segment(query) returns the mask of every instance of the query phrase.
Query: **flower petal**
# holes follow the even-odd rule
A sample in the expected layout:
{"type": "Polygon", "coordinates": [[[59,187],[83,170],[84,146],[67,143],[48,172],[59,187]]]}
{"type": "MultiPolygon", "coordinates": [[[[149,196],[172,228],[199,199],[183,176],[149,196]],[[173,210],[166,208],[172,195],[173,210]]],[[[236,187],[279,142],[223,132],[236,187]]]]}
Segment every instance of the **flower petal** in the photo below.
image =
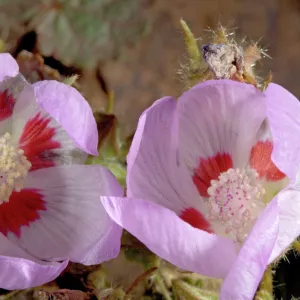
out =
{"type": "Polygon", "coordinates": [[[138,198],[147,199],[160,204],[180,214],[187,208],[193,207],[201,212],[205,209],[201,199],[184,164],[180,165],[177,159],[177,150],[178,142],[176,112],[176,101],[171,97],[166,97],[157,101],[141,115],[138,125],[127,159],[128,168],[127,175],[127,195],[138,198]]]}
{"type": "Polygon", "coordinates": [[[53,280],[64,270],[68,263],[68,261],[58,262],[49,262],[41,261],[33,257],[32,257],[5,238],[4,236],[0,234],[0,288],[7,289],[7,290],[22,289],[38,286],[53,280]]]}
{"type": "Polygon", "coordinates": [[[300,122],[299,118],[300,112],[300,104],[297,98],[296,98],[290,93],[282,87],[276,84],[271,83],[266,90],[266,94],[267,114],[274,143],[274,147],[272,155],[272,159],[277,167],[284,173],[292,179],[296,179],[297,170],[300,160],[300,140],[297,138],[300,133],[300,122]]]}
{"type": "Polygon", "coordinates": [[[18,74],[19,70],[18,64],[17,63],[12,56],[8,53],[2,53],[4,54],[0,54],[0,83],[6,76],[10,77],[14,77],[18,74]]]}
{"type": "Polygon", "coordinates": [[[279,170],[273,162],[271,158],[272,153],[273,149],[273,142],[270,140],[263,141],[259,141],[253,146],[251,150],[250,161],[250,166],[258,172],[260,178],[264,178],[268,181],[279,181],[285,178],[287,176],[279,170]]]}
{"type": "Polygon", "coordinates": [[[16,100],[14,96],[10,93],[8,89],[2,89],[1,83],[0,86],[0,120],[1,122],[6,120],[11,117],[16,100]]]}
{"type": "Polygon", "coordinates": [[[100,195],[112,195],[123,196],[123,190],[119,185],[111,173],[103,167],[95,165],[87,166],[74,166],[63,166],[37,170],[30,173],[25,184],[25,188],[36,188],[43,197],[45,204],[45,209],[39,212],[40,218],[26,226],[23,226],[19,237],[12,233],[8,233],[8,237],[22,248],[32,255],[41,259],[51,261],[59,261],[67,259],[77,262],[87,264],[96,264],[110,259],[116,257],[120,249],[120,240],[122,229],[113,222],[109,217],[101,203],[100,195]]]}
{"type": "Polygon", "coordinates": [[[3,79],[0,83],[0,125],[1,123],[0,130],[0,134],[7,132],[11,133],[12,129],[12,119],[11,119],[13,112],[15,106],[17,102],[19,102],[22,97],[28,93],[30,86],[21,74],[16,75],[18,76],[12,77],[7,77],[3,79]]]}
{"type": "Polygon", "coordinates": [[[86,154],[79,150],[67,133],[58,123],[55,119],[51,118],[48,113],[44,112],[35,101],[34,90],[29,84],[24,88],[13,110],[12,123],[12,135],[14,143],[20,148],[24,150],[24,154],[31,163],[32,164],[31,171],[37,169],[50,167],[63,164],[80,164],[84,162],[86,158],[86,154]]]}
{"type": "Polygon", "coordinates": [[[89,105],[76,89],[75,89],[70,86],[54,81],[41,81],[33,85],[37,101],[43,110],[49,113],[64,129],[72,138],[74,142],[79,148],[88,153],[94,155],[98,155],[97,145],[98,147],[98,134],[96,122],[91,109],[89,105]]]}
{"type": "Polygon", "coordinates": [[[216,157],[218,155],[225,156],[213,170],[215,174],[216,168],[221,168],[223,163],[228,166],[227,160],[232,159],[234,168],[244,168],[248,161],[251,148],[255,143],[258,131],[266,116],[265,111],[265,107],[264,94],[256,89],[252,85],[226,80],[214,80],[201,83],[183,94],[178,101],[179,132],[180,148],[180,157],[187,165],[192,175],[203,159],[205,160],[216,157]]]}
{"type": "Polygon", "coordinates": [[[39,212],[46,209],[45,204],[43,197],[38,190],[34,189],[24,189],[19,192],[13,192],[10,197],[8,202],[5,202],[0,205],[0,232],[6,236],[10,232],[14,233],[18,238],[20,235],[20,230],[22,226],[27,226],[33,222],[40,218],[39,212]]]}
{"type": "Polygon", "coordinates": [[[277,237],[279,224],[278,215],[278,206],[277,199],[274,199],[267,207],[260,216],[254,227],[248,237],[239,253],[237,258],[230,271],[224,281],[221,290],[220,299],[225,300],[252,300],[261,279],[266,268],[269,263],[269,259],[277,237]]]}
{"type": "Polygon", "coordinates": [[[182,220],[173,212],[163,207],[151,202],[140,199],[132,198],[102,197],[102,202],[108,213],[113,220],[136,237],[152,251],[162,258],[183,269],[199,273],[209,276],[224,278],[236,259],[238,247],[232,240],[220,237],[194,228],[182,220]]]}
{"type": "Polygon", "coordinates": [[[269,263],[273,261],[286,250],[291,244],[300,234],[300,191],[299,178],[296,185],[292,184],[284,190],[279,193],[276,198],[278,203],[279,219],[279,229],[277,238],[271,255],[269,259],[269,263]]]}
{"type": "Polygon", "coordinates": [[[199,158],[199,162],[198,166],[194,170],[193,181],[202,197],[209,197],[208,189],[211,185],[211,180],[217,180],[220,174],[228,170],[233,167],[233,162],[231,156],[227,153],[219,153],[214,156],[212,156],[206,159],[204,158],[199,158]]]}

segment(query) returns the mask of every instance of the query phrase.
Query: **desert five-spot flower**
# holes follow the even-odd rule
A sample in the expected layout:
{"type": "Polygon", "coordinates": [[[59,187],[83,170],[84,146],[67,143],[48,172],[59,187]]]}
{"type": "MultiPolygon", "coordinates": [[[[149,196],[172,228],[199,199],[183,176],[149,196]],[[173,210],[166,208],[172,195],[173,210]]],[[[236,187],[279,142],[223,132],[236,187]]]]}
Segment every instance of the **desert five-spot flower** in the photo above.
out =
{"type": "Polygon", "coordinates": [[[97,128],[91,109],[81,95],[71,87],[55,81],[42,81],[30,86],[18,72],[18,65],[9,54],[0,54],[0,270],[0,287],[7,289],[20,289],[42,284],[55,278],[66,266],[69,260],[86,264],[97,264],[114,257],[119,253],[121,228],[110,219],[100,201],[100,195],[122,195],[122,190],[113,176],[106,170],[98,166],[83,166],[87,153],[97,154],[97,128]]]}
{"type": "Polygon", "coordinates": [[[197,85],[182,95],[177,101],[170,97],[160,99],[142,114],[128,157],[127,192],[129,199],[110,197],[103,200],[109,214],[115,221],[137,237],[159,256],[184,269],[210,276],[225,278],[219,298],[227,300],[252,299],[267,265],[280,255],[300,233],[300,193],[297,177],[300,159],[299,125],[300,105],[297,99],[277,84],[270,84],[266,92],[261,92],[251,85],[228,80],[206,81],[197,85]]]}

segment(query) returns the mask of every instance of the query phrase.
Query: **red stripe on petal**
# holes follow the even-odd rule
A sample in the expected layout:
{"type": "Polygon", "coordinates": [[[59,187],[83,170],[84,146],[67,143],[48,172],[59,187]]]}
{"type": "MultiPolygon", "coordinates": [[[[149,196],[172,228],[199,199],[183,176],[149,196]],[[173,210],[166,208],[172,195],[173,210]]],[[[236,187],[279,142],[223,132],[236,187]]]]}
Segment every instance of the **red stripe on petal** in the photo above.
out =
{"type": "Polygon", "coordinates": [[[33,222],[40,218],[38,211],[46,210],[45,202],[44,202],[42,194],[38,190],[30,189],[25,189],[18,192],[13,192],[8,202],[2,203],[0,206],[0,232],[6,236],[10,232],[14,233],[18,237],[20,237],[20,231],[22,226],[29,226],[33,222]]]}
{"type": "Polygon", "coordinates": [[[286,175],[279,170],[272,161],[271,159],[271,155],[273,150],[273,143],[269,140],[265,141],[260,141],[252,148],[250,156],[250,166],[258,172],[260,178],[266,177],[265,178],[270,181],[275,181],[283,179],[286,175]]]}
{"type": "Polygon", "coordinates": [[[211,230],[210,224],[204,217],[200,212],[193,208],[189,208],[185,210],[184,210],[182,214],[180,216],[181,219],[189,224],[195,228],[206,231],[210,233],[213,233],[212,228],[211,230]]]}
{"type": "Polygon", "coordinates": [[[8,118],[12,115],[13,109],[16,102],[15,98],[11,95],[9,93],[7,90],[3,90],[5,91],[0,92],[0,121],[2,121],[8,118]]]}
{"type": "Polygon", "coordinates": [[[51,150],[55,149],[60,148],[60,143],[52,139],[56,132],[55,128],[48,127],[52,118],[43,116],[39,112],[36,116],[28,121],[25,126],[19,142],[20,148],[24,150],[24,154],[29,161],[31,162],[32,166],[30,170],[32,171],[37,169],[50,167],[55,166],[54,159],[58,156],[51,150]]]}
{"type": "Polygon", "coordinates": [[[210,157],[206,159],[200,158],[199,166],[195,169],[193,177],[193,181],[197,188],[201,196],[205,197],[209,197],[207,191],[211,184],[211,180],[215,180],[218,179],[219,175],[224,172],[233,167],[232,157],[226,153],[220,154],[219,152],[216,156],[210,157]]]}

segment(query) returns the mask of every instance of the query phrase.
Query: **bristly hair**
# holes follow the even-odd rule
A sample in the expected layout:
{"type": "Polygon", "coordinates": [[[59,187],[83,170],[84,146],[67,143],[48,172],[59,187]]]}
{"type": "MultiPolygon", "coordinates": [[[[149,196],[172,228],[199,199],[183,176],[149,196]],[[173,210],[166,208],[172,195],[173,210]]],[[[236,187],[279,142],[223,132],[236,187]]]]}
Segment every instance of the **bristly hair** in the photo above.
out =
{"type": "Polygon", "coordinates": [[[243,37],[240,41],[235,37],[236,28],[228,28],[219,23],[215,30],[209,28],[204,31],[209,32],[206,48],[200,48],[198,41],[205,38],[195,38],[192,32],[185,21],[181,20],[181,24],[184,36],[187,55],[184,56],[184,62],[180,62],[180,67],[177,73],[181,81],[185,84],[185,88],[188,89],[194,85],[201,82],[212,79],[219,79],[226,78],[251,84],[262,90],[264,90],[272,78],[270,74],[265,80],[256,74],[256,64],[263,58],[270,58],[267,48],[259,46],[259,41],[248,41],[247,37],[243,37]],[[209,50],[205,53],[205,49],[209,50]]]}

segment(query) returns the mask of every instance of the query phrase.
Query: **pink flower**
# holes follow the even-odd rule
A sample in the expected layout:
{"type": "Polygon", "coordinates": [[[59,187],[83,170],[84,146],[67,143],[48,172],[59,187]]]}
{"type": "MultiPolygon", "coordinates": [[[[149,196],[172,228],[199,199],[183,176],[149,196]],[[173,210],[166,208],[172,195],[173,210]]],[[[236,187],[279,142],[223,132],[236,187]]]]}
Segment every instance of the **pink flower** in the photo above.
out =
{"type": "Polygon", "coordinates": [[[0,54],[0,234],[0,287],[7,289],[22,289],[42,284],[56,278],[66,266],[69,260],[89,265],[103,262],[117,256],[120,246],[121,228],[110,219],[101,203],[100,195],[122,196],[123,191],[109,171],[99,166],[83,166],[87,153],[97,154],[97,128],[91,109],[82,96],[72,87],[53,81],[42,81],[30,86],[18,72],[18,65],[9,54],[0,54]]]}
{"type": "Polygon", "coordinates": [[[296,177],[299,171],[300,153],[300,125],[299,121],[300,105],[297,99],[281,87],[271,83],[265,93],[261,92],[250,85],[227,80],[203,82],[183,94],[177,101],[170,97],[160,99],[142,114],[128,157],[128,199],[113,197],[104,197],[103,202],[110,216],[120,225],[137,237],[151,250],[164,259],[183,269],[214,277],[224,278],[220,299],[231,300],[242,300],[252,299],[267,265],[279,256],[300,233],[300,188],[296,177]]]}

